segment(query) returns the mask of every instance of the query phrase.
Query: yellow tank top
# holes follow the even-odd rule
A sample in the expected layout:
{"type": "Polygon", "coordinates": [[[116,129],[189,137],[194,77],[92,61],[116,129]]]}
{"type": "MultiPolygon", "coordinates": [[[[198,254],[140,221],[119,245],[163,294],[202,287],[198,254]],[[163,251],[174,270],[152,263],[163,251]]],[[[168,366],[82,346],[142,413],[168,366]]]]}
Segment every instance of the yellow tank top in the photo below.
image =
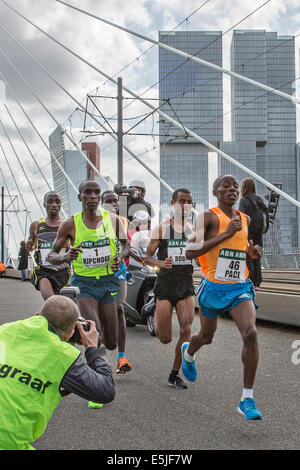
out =
{"type": "MultiPolygon", "coordinates": [[[[221,242],[206,253],[198,258],[202,271],[204,277],[210,281],[215,283],[232,284],[244,282],[247,278],[249,273],[246,264],[246,257],[248,237],[248,227],[247,216],[242,212],[235,210],[241,217],[242,225],[242,230],[235,233],[233,237],[227,239],[221,242]]],[[[209,209],[219,218],[219,229],[217,235],[225,232],[231,219],[218,207],[209,209]]]]}

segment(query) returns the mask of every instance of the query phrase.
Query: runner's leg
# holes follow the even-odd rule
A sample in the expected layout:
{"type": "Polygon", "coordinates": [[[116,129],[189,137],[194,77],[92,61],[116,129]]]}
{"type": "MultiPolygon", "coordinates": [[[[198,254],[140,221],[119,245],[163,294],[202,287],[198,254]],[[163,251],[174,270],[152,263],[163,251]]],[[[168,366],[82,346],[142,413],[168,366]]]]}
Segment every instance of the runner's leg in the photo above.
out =
{"type": "Polygon", "coordinates": [[[118,322],[118,353],[117,366],[116,373],[125,373],[131,370],[131,365],[128,361],[125,356],[126,332],[126,325],[124,305],[127,295],[127,281],[121,281],[118,296],[117,302],[118,322]]]}
{"type": "Polygon", "coordinates": [[[101,342],[102,333],[101,330],[101,326],[98,313],[98,303],[95,299],[87,297],[80,297],[79,300],[79,309],[82,316],[84,318],[95,322],[97,331],[98,331],[100,336],[99,337],[98,346],[100,346],[101,342]]]}
{"type": "Polygon", "coordinates": [[[257,367],[258,365],[259,353],[257,339],[257,333],[255,323],[256,315],[253,301],[247,300],[232,309],[230,313],[240,332],[243,340],[242,359],[244,367],[244,388],[251,389],[253,388],[257,367]]]}
{"type": "Polygon", "coordinates": [[[241,334],[243,340],[242,359],[244,367],[244,386],[243,388],[242,397],[238,406],[238,412],[243,415],[244,415],[247,420],[260,420],[263,418],[262,413],[258,410],[253,394],[253,388],[257,367],[258,365],[259,353],[257,341],[257,333],[255,323],[255,309],[253,301],[247,300],[235,307],[230,311],[231,315],[237,326],[241,334]]]}
{"type": "Polygon", "coordinates": [[[118,323],[118,348],[119,352],[125,352],[126,334],[126,323],[125,318],[124,303],[126,299],[127,295],[127,282],[120,282],[120,288],[117,301],[118,323]]]}
{"type": "Polygon", "coordinates": [[[99,309],[98,309],[102,332],[103,332],[103,341],[107,349],[112,350],[116,349],[118,341],[118,319],[117,306],[116,302],[109,302],[111,303],[99,304],[99,309]]]}
{"type": "Polygon", "coordinates": [[[52,286],[50,280],[46,278],[43,278],[39,280],[39,289],[43,298],[45,301],[50,297],[54,295],[53,287],[52,286]]]}
{"type": "Polygon", "coordinates": [[[173,307],[171,303],[167,300],[162,300],[156,299],[156,308],[154,316],[154,323],[155,333],[158,338],[163,344],[169,344],[172,340],[172,315],[173,307]]]}
{"type": "Polygon", "coordinates": [[[178,320],[180,329],[179,332],[180,336],[175,349],[175,356],[173,366],[173,371],[179,371],[181,366],[181,347],[183,343],[190,340],[191,334],[191,326],[193,322],[194,318],[194,311],[195,307],[194,302],[194,297],[192,296],[178,302],[176,306],[178,320]]]}
{"type": "Polygon", "coordinates": [[[203,346],[212,343],[215,332],[217,328],[217,318],[209,318],[205,316],[199,311],[199,315],[200,319],[201,327],[199,332],[192,336],[189,347],[188,347],[187,351],[190,356],[192,356],[203,346]]]}

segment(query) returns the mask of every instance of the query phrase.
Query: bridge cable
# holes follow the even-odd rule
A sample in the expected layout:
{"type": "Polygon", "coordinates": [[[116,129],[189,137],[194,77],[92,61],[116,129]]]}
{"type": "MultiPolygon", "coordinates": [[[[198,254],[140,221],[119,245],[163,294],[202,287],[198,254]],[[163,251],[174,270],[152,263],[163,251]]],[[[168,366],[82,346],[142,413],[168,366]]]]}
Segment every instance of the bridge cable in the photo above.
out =
{"type": "MultiPolygon", "coordinates": [[[[227,154],[208,142],[197,134],[187,128],[183,129],[182,125],[172,118],[160,110],[158,110],[159,115],[181,129],[186,130],[187,133],[212,151],[217,153],[247,173],[252,177],[262,183],[263,185],[272,190],[298,207],[300,207],[300,202],[290,196],[289,195],[272,184],[228,155],[227,154]]],[[[66,50],[88,65],[102,75],[107,78],[117,86],[117,81],[112,78],[107,74],[61,43],[11,7],[3,0],[0,0],[8,6],[20,16],[46,35],[48,37],[61,46],[66,50]]],[[[138,99],[147,106],[154,110],[156,108],[144,99],[139,97],[133,92],[124,86],[123,88],[126,92],[138,99]]],[[[271,88],[254,81],[254,84],[269,90],[272,92],[275,91],[271,88]]],[[[233,74],[244,81],[248,81],[250,80],[237,74],[233,74]]],[[[294,97],[286,95],[289,99],[294,97]]],[[[116,141],[118,139],[112,135],[112,136],[116,141]]],[[[220,67],[216,67],[219,69],[225,71],[220,67]]],[[[214,65],[209,63],[205,64],[214,65]]],[[[144,167],[146,165],[142,163],[144,167]]]]}
{"type": "MultiPolygon", "coordinates": [[[[295,103],[300,104],[300,98],[294,97],[291,95],[278,91],[273,88],[249,78],[241,75],[212,63],[199,58],[173,47],[152,39],[146,36],[129,29],[93,14],[74,6],[67,3],[61,0],[54,0],[57,2],[63,4],[68,7],[72,9],[76,10],[86,15],[94,18],[100,21],[113,27],[126,32],[146,41],[150,42],[163,48],[169,51],[187,58],[189,60],[191,60],[219,71],[238,79],[246,82],[250,84],[271,92],[291,101],[295,103]]],[[[3,0],[0,1],[6,4],[7,3],[3,0]]]]}

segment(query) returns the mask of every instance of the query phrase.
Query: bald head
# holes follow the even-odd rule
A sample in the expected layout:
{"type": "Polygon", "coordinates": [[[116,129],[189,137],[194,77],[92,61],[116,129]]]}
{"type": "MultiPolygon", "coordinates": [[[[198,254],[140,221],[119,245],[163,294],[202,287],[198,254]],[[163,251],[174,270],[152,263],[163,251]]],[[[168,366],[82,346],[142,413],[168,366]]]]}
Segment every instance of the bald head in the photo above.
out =
{"type": "Polygon", "coordinates": [[[64,339],[73,329],[78,319],[79,311],[77,306],[70,298],[58,295],[54,295],[47,299],[41,309],[40,314],[46,318],[50,324],[54,327],[61,339],[64,339]]]}

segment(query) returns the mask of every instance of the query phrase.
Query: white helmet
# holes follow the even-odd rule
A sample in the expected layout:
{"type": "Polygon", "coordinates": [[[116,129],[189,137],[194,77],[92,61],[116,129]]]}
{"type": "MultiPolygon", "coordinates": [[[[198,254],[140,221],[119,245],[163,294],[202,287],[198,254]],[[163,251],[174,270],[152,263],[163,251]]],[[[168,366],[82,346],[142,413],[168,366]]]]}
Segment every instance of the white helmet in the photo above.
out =
{"type": "Polygon", "coordinates": [[[150,217],[147,211],[140,210],[136,212],[133,217],[133,222],[145,224],[150,221],[150,217]]]}

